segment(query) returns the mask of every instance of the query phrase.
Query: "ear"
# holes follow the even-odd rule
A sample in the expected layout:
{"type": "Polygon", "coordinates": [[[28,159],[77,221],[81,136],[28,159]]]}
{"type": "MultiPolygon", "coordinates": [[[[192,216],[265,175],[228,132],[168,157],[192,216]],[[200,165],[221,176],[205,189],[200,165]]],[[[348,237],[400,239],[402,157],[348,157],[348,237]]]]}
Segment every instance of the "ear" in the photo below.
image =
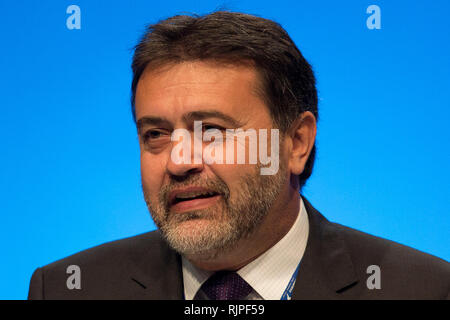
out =
{"type": "Polygon", "coordinates": [[[289,131],[289,136],[292,142],[289,155],[289,166],[290,172],[294,175],[300,175],[303,171],[312,149],[314,145],[316,134],[316,118],[309,110],[301,114],[293,123],[289,131]]]}

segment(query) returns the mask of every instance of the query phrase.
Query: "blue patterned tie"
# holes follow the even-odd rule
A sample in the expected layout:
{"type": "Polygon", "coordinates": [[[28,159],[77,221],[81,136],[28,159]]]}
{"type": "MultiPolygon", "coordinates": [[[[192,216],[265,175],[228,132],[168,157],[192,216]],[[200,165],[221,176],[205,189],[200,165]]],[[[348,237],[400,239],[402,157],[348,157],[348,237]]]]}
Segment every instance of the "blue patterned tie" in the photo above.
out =
{"type": "Polygon", "coordinates": [[[202,285],[202,289],[205,294],[212,300],[239,300],[244,298],[253,290],[251,286],[242,278],[235,272],[229,271],[219,271],[213,275],[202,285]]]}

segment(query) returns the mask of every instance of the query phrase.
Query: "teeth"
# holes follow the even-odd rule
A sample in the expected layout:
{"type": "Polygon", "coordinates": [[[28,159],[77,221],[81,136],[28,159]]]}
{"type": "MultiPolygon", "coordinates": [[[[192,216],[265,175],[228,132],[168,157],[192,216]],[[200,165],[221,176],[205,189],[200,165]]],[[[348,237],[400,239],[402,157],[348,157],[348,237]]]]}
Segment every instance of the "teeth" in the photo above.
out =
{"type": "Polygon", "coordinates": [[[182,199],[191,198],[203,195],[210,196],[214,195],[215,193],[216,192],[208,191],[204,192],[200,192],[196,191],[198,192],[188,192],[182,193],[177,195],[176,198],[182,199]]]}

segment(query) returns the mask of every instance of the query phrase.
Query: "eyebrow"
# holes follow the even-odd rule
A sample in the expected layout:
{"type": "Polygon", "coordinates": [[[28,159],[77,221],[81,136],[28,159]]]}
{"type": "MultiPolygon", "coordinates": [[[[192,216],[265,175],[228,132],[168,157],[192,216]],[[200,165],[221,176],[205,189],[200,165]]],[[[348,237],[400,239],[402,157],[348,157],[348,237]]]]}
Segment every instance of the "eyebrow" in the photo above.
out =
{"type": "MultiPolygon", "coordinates": [[[[217,118],[222,120],[228,123],[234,128],[238,128],[243,126],[243,124],[234,118],[219,111],[213,110],[203,110],[201,111],[195,111],[187,113],[183,116],[183,122],[188,123],[197,120],[202,120],[210,118],[217,118]]],[[[138,133],[145,125],[151,125],[160,126],[162,125],[171,127],[170,121],[166,118],[150,116],[144,116],[137,121],[137,125],[138,133]]]]}
{"type": "Polygon", "coordinates": [[[145,126],[150,126],[152,125],[157,126],[161,126],[165,125],[166,126],[170,126],[170,122],[167,119],[159,117],[149,116],[145,116],[137,120],[136,124],[138,132],[140,132],[143,128],[145,126]]]}

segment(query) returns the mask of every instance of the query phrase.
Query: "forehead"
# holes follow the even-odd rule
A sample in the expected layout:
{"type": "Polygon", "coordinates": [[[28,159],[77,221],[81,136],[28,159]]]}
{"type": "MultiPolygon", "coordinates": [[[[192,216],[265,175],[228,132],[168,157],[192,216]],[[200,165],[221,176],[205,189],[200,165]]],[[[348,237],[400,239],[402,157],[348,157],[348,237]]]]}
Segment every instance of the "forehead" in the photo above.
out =
{"type": "Polygon", "coordinates": [[[148,115],[181,116],[185,113],[205,109],[212,110],[214,109],[225,113],[244,116],[255,112],[257,108],[265,108],[263,101],[258,94],[259,80],[256,71],[252,66],[242,65],[229,65],[195,61],[161,66],[157,69],[146,69],[142,75],[137,86],[135,103],[137,119],[148,115]]]}

